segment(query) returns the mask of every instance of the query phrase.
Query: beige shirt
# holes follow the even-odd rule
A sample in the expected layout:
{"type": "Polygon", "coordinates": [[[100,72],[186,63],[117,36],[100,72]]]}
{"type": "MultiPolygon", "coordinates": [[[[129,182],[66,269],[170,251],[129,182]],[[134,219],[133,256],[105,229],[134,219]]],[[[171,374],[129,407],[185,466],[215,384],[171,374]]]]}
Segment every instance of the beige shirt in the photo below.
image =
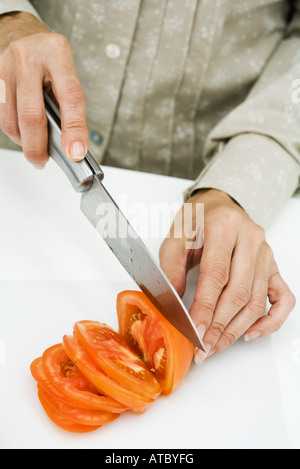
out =
{"type": "MultiPolygon", "coordinates": [[[[27,11],[39,17],[51,28],[67,37],[74,53],[76,68],[87,98],[87,116],[90,135],[90,150],[99,163],[125,168],[190,179],[195,181],[186,196],[197,188],[213,187],[227,192],[243,206],[252,219],[263,226],[267,225],[298,187],[300,167],[300,1],[292,0],[66,0],[0,0],[0,14],[11,11],[27,11]]],[[[0,133],[0,145],[8,147],[8,139],[0,133]]]]}

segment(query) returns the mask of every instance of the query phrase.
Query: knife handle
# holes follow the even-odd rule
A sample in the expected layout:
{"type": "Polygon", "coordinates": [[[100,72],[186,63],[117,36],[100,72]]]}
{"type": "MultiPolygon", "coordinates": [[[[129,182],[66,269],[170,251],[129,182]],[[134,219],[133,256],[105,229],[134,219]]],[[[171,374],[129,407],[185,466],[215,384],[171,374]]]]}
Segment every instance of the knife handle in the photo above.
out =
{"type": "Polygon", "coordinates": [[[91,187],[95,176],[102,180],[104,176],[104,173],[89,151],[84,159],[78,162],[71,161],[64,153],[61,144],[61,123],[59,111],[48,95],[44,91],[44,97],[48,127],[48,153],[62,169],[68,178],[76,192],[87,192],[91,187]]]}

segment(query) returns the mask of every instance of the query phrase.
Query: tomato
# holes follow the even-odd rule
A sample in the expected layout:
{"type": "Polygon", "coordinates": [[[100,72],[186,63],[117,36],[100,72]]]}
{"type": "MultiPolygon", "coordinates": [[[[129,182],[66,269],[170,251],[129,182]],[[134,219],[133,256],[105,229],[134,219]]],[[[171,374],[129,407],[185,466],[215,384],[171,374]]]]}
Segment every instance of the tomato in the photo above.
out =
{"type": "Polygon", "coordinates": [[[193,358],[194,346],[172,326],[142,292],[126,291],[119,294],[117,298],[117,308],[119,332],[115,331],[105,324],[95,321],[80,321],[75,323],[73,335],[64,335],[62,342],[46,349],[42,356],[33,361],[30,368],[32,375],[38,384],[38,396],[43,407],[50,419],[60,427],[68,431],[80,433],[92,431],[118,418],[120,414],[129,409],[137,413],[142,413],[161,394],[168,395],[177,388],[187,373],[193,358]]]}
{"type": "Polygon", "coordinates": [[[60,414],[69,419],[77,423],[84,425],[94,426],[98,426],[98,427],[111,422],[115,420],[119,417],[119,414],[114,414],[110,412],[103,411],[99,411],[92,409],[83,409],[69,403],[67,404],[49,394],[39,387],[42,392],[44,398],[47,403],[56,411],[60,414]]]}
{"type": "Polygon", "coordinates": [[[117,296],[117,310],[119,325],[119,332],[125,340],[138,355],[140,355],[144,362],[153,373],[162,386],[162,394],[167,395],[174,391],[179,385],[188,372],[193,358],[194,350],[194,345],[189,341],[173,326],[164,317],[150,301],[144,293],[136,291],[124,291],[117,296]]]}
{"type": "Polygon", "coordinates": [[[84,433],[93,431],[99,428],[99,426],[95,426],[83,425],[76,422],[58,412],[53,406],[47,398],[46,393],[40,388],[38,388],[38,396],[41,403],[44,409],[48,416],[55,424],[61,428],[70,432],[79,433],[84,433]]]}
{"type": "Polygon", "coordinates": [[[106,325],[93,321],[81,321],[74,324],[74,329],[82,345],[92,358],[97,365],[110,377],[123,386],[138,394],[143,393],[151,398],[155,398],[161,393],[161,386],[152,373],[140,358],[130,348],[123,338],[115,331],[106,325]]]}
{"type": "MultiPolygon", "coordinates": [[[[30,366],[31,373],[34,379],[37,381],[39,388],[56,398],[61,400],[62,402],[69,403],[71,398],[59,391],[59,389],[50,382],[44,370],[42,361],[42,357],[39,357],[33,361],[30,366]]],[[[90,406],[77,402],[77,405],[82,408],[90,408],[90,406]]]]}
{"type": "Polygon", "coordinates": [[[135,393],[121,385],[105,374],[96,364],[86,350],[82,345],[79,340],[76,333],[74,331],[73,336],[63,336],[63,346],[66,353],[81,372],[98,390],[125,405],[133,411],[139,413],[144,411],[154,399],[152,399],[147,396],[141,394],[135,393]]]}
{"type": "Polygon", "coordinates": [[[42,388],[49,394],[57,398],[66,403],[71,402],[76,402],[78,407],[85,407],[117,413],[125,412],[128,408],[112,398],[102,395],[84,376],[73,363],[64,351],[61,344],[57,344],[47,349],[43,354],[42,359],[36,359],[31,365],[31,372],[33,376],[42,388]]]}

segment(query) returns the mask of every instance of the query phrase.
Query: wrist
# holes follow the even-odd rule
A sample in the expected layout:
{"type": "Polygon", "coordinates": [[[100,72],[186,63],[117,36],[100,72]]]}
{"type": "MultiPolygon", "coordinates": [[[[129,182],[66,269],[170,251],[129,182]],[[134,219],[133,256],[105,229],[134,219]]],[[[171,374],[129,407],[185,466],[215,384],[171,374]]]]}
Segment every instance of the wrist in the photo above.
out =
{"type": "Polygon", "coordinates": [[[191,197],[187,202],[196,203],[212,203],[213,205],[217,204],[217,205],[221,204],[222,205],[230,206],[244,210],[230,195],[223,191],[216,189],[210,188],[205,189],[200,189],[194,192],[194,193],[191,197]]]}
{"type": "Polygon", "coordinates": [[[195,191],[191,197],[190,196],[189,202],[195,202],[204,200],[202,199],[217,200],[221,200],[228,201],[232,200],[230,196],[227,193],[217,189],[209,188],[205,188],[207,189],[199,189],[195,191]]]}
{"type": "Polygon", "coordinates": [[[10,12],[0,16],[0,49],[4,50],[3,49],[9,45],[12,41],[28,35],[44,32],[50,32],[49,28],[37,18],[31,14],[26,12],[10,12]]]}

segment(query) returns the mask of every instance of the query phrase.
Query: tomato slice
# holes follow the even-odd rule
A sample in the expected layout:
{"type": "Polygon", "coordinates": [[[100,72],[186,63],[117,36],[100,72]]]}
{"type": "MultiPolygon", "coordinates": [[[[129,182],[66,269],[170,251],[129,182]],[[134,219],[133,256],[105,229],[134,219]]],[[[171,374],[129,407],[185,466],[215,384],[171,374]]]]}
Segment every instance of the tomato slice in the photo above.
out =
{"type": "Polygon", "coordinates": [[[102,426],[115,420],[121,415],[119,414],[114,414],[110,412],[103,411],[99,411],[92,409],[83,409],[79,408],[75,405],[67,404],[55,398],[51,395],[46,392],[42,388],[42,391],[44,398],[49,405],[60,414],[68,418],[73,421],[83,425],[94,426],[102,426]]]}
{"type": "Polygon", "coordinates": [[[157,398],[162,389],[160,385],[153,374],[139,357],[133,351],[118,333],[106,325],[93,321],[82,321],[75,323],[74,328],[80,342],[90,355],[96,364],[111,378],[118,382],[118,383],[134,392],[149,396],[151,398],[157,398]]]}
{"type": "Polygon", "coordinates": [[[83,425],[78,423],[63,415],[54,408],[47,398],[45,391],[38,387],[38,396],[43,408],[52,422],[64,430],[75,433],[85,433],[93,431],[99,428],[99,426],[95,426],[83,425]]]}
{"type": "Polygon", "coordinates": [[[105,374],[96,364],[86,350],[81,344],[75,332],[74,331],[73,336],[63,336],[63,346],[66,353],[83,375],[100,391],[127,406],[133,411],[137,413],[143,412],[154,400],[144,395],[132,392],[131,390],[125,388],[105,374]]]}
{"type": "Polygon", "coordinates": [[[119,332],[125,340],[137,354],[139,354],[149,369],[153,372],[163,389],[162,394],[167,395],[174,391],[179,385],[189,370],[193,357],[194,349],[194,345],[189,341],[171,325],[150,301],[144,293],[136,291],[124,291],[119,294],[117,298],[117,310],[119,325],[119,332]]]}
{"type": "MultiPolygon", "coordinates": [[[[59,391],[59,389],[50,382],[44,370],[42,361],[42,357],[39,357],[33,361],[30,366],[31,373],[33,377],[37,382],[40,389],[58,399],[62,402],[66,403],[66,404],[70,403],[70,397],[59,391]]],[[[78,407],[83,408],[92,408],[87,404],[82,404],[84,403],[74,401],[78,407]]]]}
{"type": "Polygon", "coordinates": [[[112,398],[102,395],[99,390],[94,387],[85,377],[73,363],[63,350],[62,344],[57,344],[47,349],[44,353],[41,360],[37,359],[31,364],[31,372],[33,376],[39,384],[47,393],[56,397],[66,403],[75,402],[78,406],[92,408],[96,410],[102,410],[115,413],[120,413],[128,410],[128,408],[112,398]],[[64,395],[67,401],[60,396],[64,395]]]}

